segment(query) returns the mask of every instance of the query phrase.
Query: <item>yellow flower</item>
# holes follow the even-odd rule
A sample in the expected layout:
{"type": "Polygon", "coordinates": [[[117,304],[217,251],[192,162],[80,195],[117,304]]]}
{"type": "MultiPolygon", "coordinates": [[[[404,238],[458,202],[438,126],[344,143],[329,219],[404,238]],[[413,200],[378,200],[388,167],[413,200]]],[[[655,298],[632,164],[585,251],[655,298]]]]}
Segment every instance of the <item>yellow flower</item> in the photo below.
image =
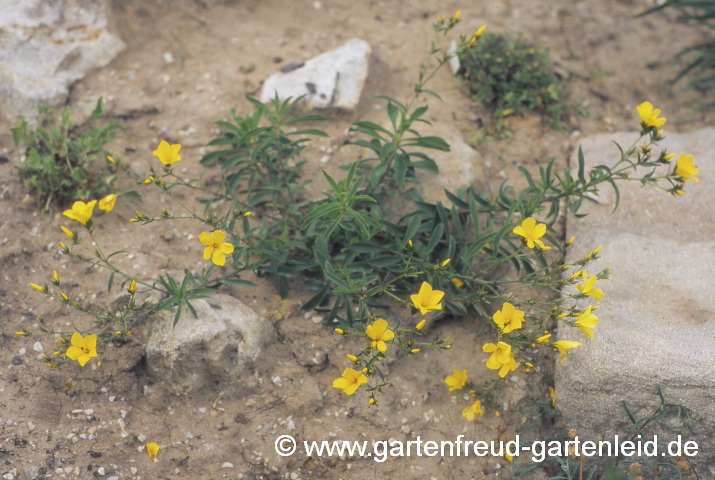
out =
{"type": "Polygon", "coordinates": [[[467,46],[467,48],[472,48],[475,43],[476,43],[478,37],[474,36],[468,41],[467,46]]]}
{"type": "Polygon", "coordinates": [[[693,175],[699,174],[699,169],[695,165],[695,155],[686,155],[681,153],[676,163],[676,174],[683,177],[686,181],[691,180],[697,184],[700,180],[693,175]]]}
{"type": "Polygon", "coordinates": [[[346,368],[341,377],[333,381],[332,386],[339,389],[343,390],[345,394],[350,395],[354,394],[361,385],[367,383],[368,379],[363,372],[355,370],[351,368],[346,368]]]}
{"type": "Polygon", "coordinates": [[[111,163],[116,163],[116,160],[111,156],[107,156],[107,160],[111,163]]]}
{"type": "Polygon", "coordinates": [[[154,462],[158,462],[157,458],[158,452],[159,454],[160,447],[157,443],[153,442],[151,442],[146,444],[146,448],[149,458],[154,462]]]}
{"type": "Polygon", "coordinates": [[[350,354],[346,354],[347,358],[356,363],[360,362],[359,361],[358,357],[355,357],[357,356],[350,354]]]}
{"type": "Polygon", "coordinates": [[[244,217],[251,217],[253,215],[252,211],[247,211],[246,213],[245,211],[244,217]]]}
{"type": "Polygon", "coordinates": [[[484,410],[481,404],[480,400],[477,400],[469,406],[464,408],[462,411],[462,416],[469,421],[474,421],[478,415],[479,416],[484,417],[484,410]]]}
{"type": "Polygon", "coordinates": [[[143,183],[145,184],[149,184],[154,182],[155,180],[155,178],[151,175],[149,175],[144,181],[143,183]]]}
{"type": "Polygon", "coordinates": [[[30,283],[29,286],[30,286],[38,291],[45,293],[45,288],[42,286],[34,283],[30,283]]]}
{"type": "Polygon", "coordinates": [[[559,350],[560,356],[562,363],[567,356],[567,350],[570,349],[577,348],[582,344],[576,341],[560,340],[553,343],[553,346],[559,350]]]}
{"type": "Polygon", "coordinates": [[[444,267],[448,265],[451,262],[451,258],[448,258],[444,260],[441,264],[442,267],[444,267]]]}
{"type": "Polygon", "coordinates": [[[515,308],[511,303],[505,302],[502,309],[493,314],[493,319],[494,321],[504,333],[508,333],[514,330],[522,328],[524,320],[524,312],[515,308]]]}
{"type": "Polygon", "coordinates": [[[523,237],[527,243],[528,248],[533,248],[536,243],[543,250],[547,249],[543,242],[539,239],[544,236],[547,230],[547,225],[542,223],[538,224],[534,218],[530,217],[524,219],[521,225],[514,227],[512,231],[513,233],[523,237]]]}
{"type": "Polygon", "coordinates": [[[93,334],[83,337],[79,332],[74,332],[71,338],[71,344],[66,353],[67,357],[78,362],[82,367],[92,358],[97,356],[96,345],[97,335],[93,334]]]}
{"type": "Polygon", "coordinates": [[[63,212],[63,214],[69,218],[77,221],[85,225],[91,220],[94,206],[97,202],[95,199],[85,204],[86,203],[82,201],[77,201],[73,203],[72,208],[63,212]]]}
{"type": "Polygon", "coordinates": [[[466,384],[468,380],[468,369],[460,370],[456,369],[452,369],[452,375],[448,376],[444,378],[444,382],[449,388],[449,392],[457,389],[462,389],[466,384]]]}
{"type": "Polygon", "coordinates": [[[60,284],[60,273],[53,269],[51,273],[51,277],[53,282],[57,284],[60,284]]]}
{"type": "Polygon", "coordinates": [[[73,232],[64,226],[59,227],[61,228],[62,232],[66,234],[70,239],[74,239],[75,237],[75,236],[74,232],[73,232]]]}
{"type": "Polygon", "coordinates": [[[513,458],[505,449],[504,454],[504,459],[511,463],[512,461],[513,463],[513,458]]]}
{"type": "Polygon", "coordinates": [[[536,339],[536,343],[547,343],[550,338],[551,338],[552,334],[546,334],[536,339]]]}
{"type": "Polygon", "coordinates": [[[555,408],[556,406],[556,392],[554,387],[549,386],[548,389],[549,394],[551,398],[552,407],[555,408]]]}
{"type": "Polygon", "coordinates": [[[680,189],[676,189],[675,192],[678,195],[684,195],[685,193],[686,192],[680,189]]]}
{"type": "Polygon", "coordinates": [[[342,335],[344,334],[344,330],[340,328],[335,328],[334,331],[336,334],[342,335]]]}
{"type": "Polygon", "coordinates": [[[377,405],[377,401],[374,397],[370,397],[368,400],[368,404],[371,405],[377,405]]]}
{"type": "Polygon", "coordinates": [[[599,288],[595,288],[597,277],[596,275],[589,277],[588,275],[588,271],[585,270],[580,272],[581,275],[584,281],[584,285],[577,285],[578,290],[584,295],[593,297],[600,301],[603,298],[604,294],[603,290],[599,288]]]}
{"type": "Polygon", "coordinates": [[[461,10],[456,10],[456,11],[452,19],[452,23],[453,23],[460,19],[461,14],[461,10]]]}
{"type": "Polygon", "coordinates": [[[18,335],[23,336],[27,334],[23,331],[16,331],[15,334],[18,335]]]}
{"type": "Polygon", "coordinates": [[[110,212],[114,209],[117,199],[117,194],[109,194],[99,201],[99,207],[100,209],[105,211],[110,212]]]}
{"type": "Polygon", "coordinates": [[[486,31],[487,30],[487,26],[488,25],[484,24],[477,29],[474,36],[477,38],[481,37],[486,31]]]}
{"type": "Polygon", "coordinates": [[[581,313],[579,317],[575,322],[575,323],[583,332],[587,337],[594,337],[593,329],[599,324],[599,319],[596,315],[592,313],[593,307],[589,306],[586,310],[581,313]]]}
{"type": "Polygon", "coordinates": [[[664,129],[660,129],[657,131],[657,135],[662,137],[665,133],[664,129]]]}
{"type": "Polygon", "coordinates": [[[569,238],[567,242],[570,245],[575,241],[576,237],[577,236],[573,236],[569,238]]]}
{"type": "Polygon", "coordinates": [[[60,295],[62,299],[66,302],[70,301],[69,300],[69,298],[66,293],[62,292],[61,291],[60,295]]]}
{"type": "Polygon", "coordinates": [[[164,165],[169,165],[182,160],[179,154],[179,150],[183,147],[179,144],[175,144],[171,145],[164,140],[162,140],[156,150],[152,152],[164,165]]]}
{"type": "Polygon", "coordinates": [[[591,251],[588,253],[587,258],[591,259],[595,255],[601,252],[602,246],[600,246],[595,249],[596,250],[591,251]]]}
{"type": "Polygon", "coordinates": [[[463,285],[464,287],[464,282],[460,279],[456,277],[453,277],[451,280],[454,285],[458,288],[461,288],[463,285]]]}
{"type": "Polygon", "coordinates": [[[420,348],[413,348],[412,350],[411,348],[411,353],[416,354],[414,353],[419,353],[421,351],[420,348]]]}
{"type": "Polygon", "coordinates": [[[492,353],[486,363],[487,368],[497,370],[499,370],[499,375],[502,379],[507,375],[509,371],[514,371],[517,367],[511,345],[504,342],[499,341],[496,345],[492,343],[488,343],[483,346],[483,352],[492,353]]]}
{"type": "Polygon", "coordinates": [[[670,153],[663,156],[664,160],[668,160],[672,159],[675,155],[674,153],[670,153]]]}
{"type": "Polygon", "coordinates": [[[202,232],[200,235],[200,242],[206,246],[204,253],[204,259],[208,259],[210,258],[215,265],[222,266],[225,264],[225,255],[232,253],[234,251],[234,247],[231,243],[225,242],[225,233],[220,230],[216,230],[211,233],[207,232],[202,232]]]}
{"type": "Polygon", "coordinates": [[[131,280],[128,285],[127,288],[128,292],[131,294],[132,294],[136,293],[137,285],[136,280],[131,280]]]}
{"type": "Polygon", "coordinates": [[[372,348],[377,348],[382,354],[388,349],[386,342],[392,340],[394,337],[394,332],[388,328],[388,322],[385,320],[380,318],[367,327],[365,333],[372,341],[372,348]]]}
{"type": "Polygon", "coordinates": [[[667,118],[662,117],[658,117],[660,113],[660,109],[654,109],[653,105],[650,102],[646,101],[637,106],[637,110],[640,116],[643,123],[650,127],[660,127],[667,122],[667,118]]]}
{"type": "Polygon", "coordinates": [[[421,321],[416,324],[415,329],[418,331],[420,331],[424,329],[426,323],[426,319],[422,319],[421,321]]]}
{"type": "Polygon", "coordinates": [[[441,310],[442,308],[441,300],[444,296],[444,292],[439,290],[433,290],[432,286],[426,281],[422,283],[422,284],[418,293],[410,296],[414,306],[420,310],[421,314],[424,314],[432,310],[441,310]]]}
{"type": "Polygon", "coordinates": [[[411,247],[413,246],[412,241],[413,240],[408,240],[408,246],[411,247]]]}

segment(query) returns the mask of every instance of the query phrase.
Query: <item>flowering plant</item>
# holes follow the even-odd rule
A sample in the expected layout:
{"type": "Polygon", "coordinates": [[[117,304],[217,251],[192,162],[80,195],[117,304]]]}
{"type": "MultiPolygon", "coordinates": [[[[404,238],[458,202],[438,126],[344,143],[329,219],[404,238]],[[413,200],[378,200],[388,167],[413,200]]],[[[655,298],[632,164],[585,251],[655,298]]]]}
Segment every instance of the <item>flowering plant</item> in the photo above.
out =
{"type": "MultiPolygon", "coordinates": [[[[69,348],[61,355],[48,363],[54,367],[68,358],[83,364],[101,354],[102,344],[130,333],[140,320],[157,311],[174,308],[176,324],[186,310],[196,317],[191,301],[208,295],[225,284],[252,285],[249,274],[276,277],[280,296],[287,296],[296,277],[314,294],[303,303],[303,309],[325,312],[325,325],[341,335],[357,338],[362,346],[347,356],[350,365],[332,385],[348,395],[367,390],[369,404],[378,405],[377,396],[388,384],[380,363],[397,348],[413,356],[428,348],[448,351],[454,343],[430,332],[433,320],[446,316],[482,318],[492,340],[483,345],[480,359],[494,374],[494,381],[482,386],[470,385],[467,370],[456,369],[444,381],[451,391],[467,387],[476,399],[462,411],[469,421],[482,415],[501,379],[518,369],[530,372],[539,348],[557,352],[561,360],[582,344],[576,340],[554,340],[551,331],[559,325],[591,338],[600,321],[595,304],[582,309],[574,300],[601,301],[605,294],[601,287],[610,270],[589,274],[588,265],[599,256],[600,246],[568,266],[564,260],[573,242],[554,231],[564,205],[577,218],[584,201],[591,201],[606,184],[615,190],[618,206],[618,182],[635,181],[681,196],[687,181],[698,181],[694,157],[682,153],[673,165],[674,154],[658,148],[666,120],[649,101],[638,106],[642,134],[630,147],[618,147],[621,155],[615,163],[586,170],[583,152],[579,149],[577,166],[556,173],[554,159],[539,168],[537,176],[520,166],[528,185],[517,192],[505,182],[493,197],[472,187],[445,192],[446,201],[428,202],[411,185],[419,185],[421,169],[437,175],[439,168],[429,151],[449,151],[449,145],[439,137],[421,135],[418,129],[429,107],[420,103],[426,95],[440,97],[426,85],[443,65],[482,40],[485,27],[468,36],[460,36],[457,52],[449,53],[434,44],[430,50],[432,65],[421,70],[412,96],[405,102],[385,96],[389,127],[357,120],[351,130],[362,136],[350,143],[367,151],[367,156],[344,166],[345,176],[339,180],[323,172],[330,188],[317,200],[305,200],[301,153],[311,137],[327,135],[316,127],[295,127],[327,120],[322,115],[294,115],[300,99],[274,100],[265,105],[249,98],[256,111],[241,117],[232,110],[232,122],[216,122],[224,131],[208,145],[219,148],[200,159],[204,166],[220,164],[222,175],[218,188],[209,187],[200,179],[185,180],[174,173],[174,163],[187,161],[179,146],[162,140],[153,153],[159,162],[146,178],[138,178],[119,158],[107,157],[109,164],[128,175],[135,184],[125,192],[112,193],[99,200],[99,207],[110,213],[126,193],[151,187],[170,198],[171,210],[135,214],[131,221],[145,229],[154,222],[188,220],[201,226],[195,254],[207,265],[200,271],[186,270],[182,280],[165,273],[156,279],[140,279],[116,266],[112,258],[120,252],[105,253],[94,233],[92,214],[98,200],[78,201],[63,214],[82,230],[62,228],[71,245],[60,244],[62,252],[108,272],[108,291],[120,280],[131,296],[125,307],[115,310],[91,311],[64,292],[59,275],[51,277],[54,286],[33,284],[33,288],[97,319],[91,332],[56,332],[44,326],[43,333],[58,333],[69,348]],[[185,188],[198,194],[205,210],[199,213],[174,192],[185,188]],[[396,191],[405,210],[391,213],[386,207],[386,199],[396,191]],[[523,294],[527,286],[559,294],[529,297],[523,294]],[[148,294],[159,293],[160,300],[151,300],[148,294]]],[[[457,13],[449,20],[441,18],[434,24],[437,34],[445,35],[461,22],[457,13]]]]}

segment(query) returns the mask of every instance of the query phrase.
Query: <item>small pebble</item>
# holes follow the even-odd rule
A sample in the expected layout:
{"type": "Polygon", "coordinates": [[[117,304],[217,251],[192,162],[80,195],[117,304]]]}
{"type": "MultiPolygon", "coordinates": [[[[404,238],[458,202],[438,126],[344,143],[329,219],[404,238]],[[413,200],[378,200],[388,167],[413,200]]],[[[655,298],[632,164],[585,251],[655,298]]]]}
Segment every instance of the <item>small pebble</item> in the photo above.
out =
{"type": "Polygon", "coordinates": [[[103,467],[99,467],[97,470],[98,475],[103,476],[105,475],[105,468],[103,467]]]}
{"type": "Polygon", "coordinates": [[[229,462],[225,462],[222,464],[222,468],[232,468],[235,466],[231,463],[229,462]]]}
{"type": "Polygon", "coordinates": [[[165,52],[163,55],[163,59],[166,64],[171,64],[174,62],[174,58],[172,53],[170,52],[165,52]]]}
{"type": "Polygon", "coordinates": [[[144,443],[146,441],[147,437],[145,435],[141,434],[137,436],[138,441],[142,443],[144,443]]]}
{"type": "Polygon", "coordinates": [[[328,163],[331,159],[332,158],[328,155],[325,155],[321,157],[319,161],[324,164],[324,163],[328,163]]]}
{"type": "Polygon", "coordinates": [[[34,351],[38,352],[42,352],[43,350],[43,346],[41,342],[37,341],[34,345],[33,348],[34,351]]]}

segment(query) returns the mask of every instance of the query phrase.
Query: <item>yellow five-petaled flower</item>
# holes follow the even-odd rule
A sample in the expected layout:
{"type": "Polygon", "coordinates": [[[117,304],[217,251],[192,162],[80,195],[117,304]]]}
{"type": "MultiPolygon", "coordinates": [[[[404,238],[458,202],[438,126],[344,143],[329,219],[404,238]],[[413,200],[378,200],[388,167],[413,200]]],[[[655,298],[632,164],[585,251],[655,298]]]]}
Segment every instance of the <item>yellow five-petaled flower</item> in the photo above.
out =
{"type": "Polygon", "coordinates": [[[153,462],[158,462],[157,458],[158,452],[159,454],[160,447],[157,443],[153,442],[151,442],[146,445],[146,448],[148,455],[153,462]]]}
{"type": "Polygon", "coordinates": [[[502,379],[507,375],[509,371],[514,371],[517,367],[511,345],[504,342],[499,341],[496,345],[492,343],[488,343],[483,346],[483,351],[491,354],[486,363],[487,368],[497,370],[499,370],[499,375],[502,379]]]}
{"type": "Polygon", "coordinates": [[[368,378],[364,375],[363,371],[357,371],[351,368],[346,368],[341,377],[333,381],[332,385],[335,388],[341,389],[345,394],[350,395],[354,394],[361,385],[368,382],[368,378]]]}
{"type": "Polygon", "coordinates": [[[102,198],[99,202],[99,208],[107,212],[111,212],[114,208],[116,204],[117,198],[117,194],[110,194],[102,198]]]}
{"type": "Polygon", "coordinates": [[[204,259],[211,259],[215,265],[222,266],[225,264],[225,255],[232,253],[235,249],[232,243],[224,242],[225,238],[225,233],[219,229],[212,232],[202,232],[199,239],[202,244],[206,245],[204,252],[204,259]]]}
{"type": "Polygon", "coordinates": [[[563,362],[566,357],[568,353],[567,350],[579,347],[582,343],[575,341],[564,340],[560,340],[553,343],[552,345],[557,348],[560,354],[560,360],[563,362]]]}
{"type": "Polygon", "coordinates": [[[660,127],[667,122],[667,118],[663,117],[659,117],[660,109],[654,109],[653,105],[650,101],[645,101],[637,106],[637,110],[641,118],[642,122],[646,124],[649,127],[660,127]]]}
{"type": "Polygon", "coordinates": [[[386,343],[394,338],[394,332],[388,328],[388,322],[383,319],[378,319],[367,327],[365,333],[372,341],[372,348],[376,348],[383,354],[388,348],[386,343]]]}
{"type": "Polygon", "coordinates": [[[504,302],[502,309],[494,313],[493,318],[494,322],[499,326],[503,333],[508,333],[514,330],[522,328],[524,320],[524,312],[515,308],[510,302],[504,302]]]}
{"type": "Polygon", "coordinates": [[[456,369],[452,369],[452,375],[448,376],[444,378],[444,382],[448,387],[450,392],[457,389],[462,389],[466,384],[468,380],[468,369],[460,370],[456,369]]]}
{"type": "Polygon", "coordinates": [[[578,290],[584,295],[593,297],[600,301],[603,298],[604,294],[603,290],[599,288],[596,288],[596,282],[598,277],[596,275],[589,277],[588,271],[584,270],[580,272],[580,274],[584,281],[583,285],[577,285],[578,290]]]}
{"type": "Polygon", "coordinates": [[[687,155],[681,152],[676,164],[676,169],[675,171],[676,175],[682,176],[686,181],[690,180],[697,183],[701,180],[694,176],[700,173],[699,169],[695,165],[695,156],[691,154],[687,155]]]}
{"type": "Polygon", "coordinates": [[[93,209],[98,200],[93,200],[86,203],[82,201],[75,201],[72,206],[72,208],[64,211],[63,214],[69,218],[77,221],[87,226],[88,221],[92,218],[93,209]]]}
{"type": "Polygon", "coordinates": [[[96,334],[87,335],[85,338],[79,332],[74,332],[71,338],[71,344],[66,353],[67,357],[78,362],[82,367],[92,358],[97,356],[96,346],[97,336],[96,334]]]}
{"type": "Polygon", "coordinates": [[[513,228],[512,232],[517,235],[523,237],[527,244],[528,248],[534,248],[535,243],[543,250],[547,250],[551,248],[544,245],[543,241],[539,239],[547,233],[547,225],[542,223],[537,224],[536,220],[532,217],[529,217],[523,220],[522,224],[513,228]]]}
{"type": "Polygon", "coordinates": [[[181,160],[179,153],[179,150],[183,147],[179,144],[175,144],[169,145],[165,140],[161,140],[161,141],[157,149],[152,152],[164,165],[170,165],[181,160]]]}
{"type": "Polygon", "coordinates": [[[484,417],[484,410],[481,404],[480,400],[477,400],[469,406],[464,408],[462,411],[462,416],[469,421],[474,421],[478,415],[479,416],[484,417]]]}
{"type": "Polygon", "coordinates": [[[444,295],[444,292],[439,290],[433,290],[432,286],[426,281],[422,283],[422,284],[418,293],[410,296],[414,306],[420,310],[421,314],[424,314],[432,310],[441,310],[442,306],[441,301],[444,295]]]}
{"type": "Polygon", "coordinates": [[[590,306],[581,313],[575,323],[583,332],[587,337],[594,337],[593,329],[599,324],[599,319],[596,315],[592,313],[594,306],[590,306]]]}

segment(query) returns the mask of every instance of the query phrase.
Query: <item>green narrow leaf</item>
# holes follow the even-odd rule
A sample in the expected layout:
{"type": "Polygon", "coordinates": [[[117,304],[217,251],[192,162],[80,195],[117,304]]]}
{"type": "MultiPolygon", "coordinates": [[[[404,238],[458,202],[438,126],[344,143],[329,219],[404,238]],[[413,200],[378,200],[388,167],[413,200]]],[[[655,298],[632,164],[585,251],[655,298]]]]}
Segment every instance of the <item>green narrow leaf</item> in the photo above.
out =
{"type": "Polygon", "coordinates": [[[414,215],[410,218],[402,243],[403,245],[413,238],[419,229],[421,224],[421,219],[419,215],[414,215]]]}
{"type": "Polygon", "coordinates": [[[578,175],[579,179],[583,185],[586,185],[586,181],[584,173],[585,165],[585,161],[582,146],[579,146],[578,157],[579,167],[578,171],[578,175]]]}
{"type": "Polygon", "coordinates": [[[108,293],[110,293],[112,288],[113,283],[115,274],[115,272],[112,272],[109,278],[108,285],[108,293]]]}
{"type": "Polygon", "coordinates": [[[180,302],[177,307],[177,311],[173,322],[173,326],[171,327],[175,327],[177,325],[180,318],[182,305],[180,302]]]}
{"type": "Polygon", "coordinates": [[[426,248],[426,253],[429,254],[435,247],[439,241],[442,237],[444,232],[444,226],[440,222],[435,228],[431,236],[426,248]]]}

